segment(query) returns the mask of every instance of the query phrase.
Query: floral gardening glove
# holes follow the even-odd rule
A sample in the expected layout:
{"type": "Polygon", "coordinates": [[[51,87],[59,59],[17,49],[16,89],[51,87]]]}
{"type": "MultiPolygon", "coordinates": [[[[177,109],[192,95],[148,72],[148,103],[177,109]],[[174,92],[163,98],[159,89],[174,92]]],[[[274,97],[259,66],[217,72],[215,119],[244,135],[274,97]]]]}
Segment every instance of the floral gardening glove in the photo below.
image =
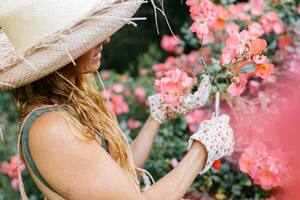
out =
{"type": "Polygon", "coordinates": [[[167,119],[171,119],[179,115],[180,114],[185,114],[197,108],[204,106],[208,99],[210,95],[211,88],[211,84],[209,78],[209,76],[205,75],[204,75],[200,84],[196,92],[193,93],[186,96],[182,96],[180,99],[180,102],[178,106],[174,106],[170,104],[164,102],[163,97],[163,95],[159,93],[148,97],[150,107],[150,111],[152,118],[156,120],[157,122],[161,124],[167,120],[167,119]]]}
{"type": "Polygon", "coordinates": [[[194,134],[190,136],[188,143],[188,149],[190,149],[192,144],[193,140],[197,140],[201,142],[206,148],[208,154],[206,164],[204,168],[198,174],[202,175],[208,171],[216,160],[218,160],[222,157],[231,155],[234,149],[234,140],[233,131],[229,124],[230,117],[226,115],[215,116],[215,113],[210,120],[206,120],[202,122],[199,126],[198,130],[194,134]]]}

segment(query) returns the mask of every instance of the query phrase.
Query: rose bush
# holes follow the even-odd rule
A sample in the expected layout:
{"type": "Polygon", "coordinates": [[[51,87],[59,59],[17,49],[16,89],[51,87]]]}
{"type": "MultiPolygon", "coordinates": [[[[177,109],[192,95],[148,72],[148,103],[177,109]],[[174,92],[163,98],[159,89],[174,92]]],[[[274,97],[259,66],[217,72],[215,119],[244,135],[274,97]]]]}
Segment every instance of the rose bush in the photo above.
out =
{"type": "MultiPolygon", "coordinates": [[[[237,140],[236,151],[232,157],[224,159],[214,164],[214,168],[202,177],[198,176],[186,195],[186,198],[201,199],[209,198],[222,199],[263,199],[271,197],[278,189],[287,183],[283,174],[289,173],[288,163],[284,158],[280,149],[274,149],[261,138],[258,143],[255,133],[244,133],[246,129],[245,125],[253,126],[252,122],[258,127],[259,122],[251,121],[250,116],[258,113],[262,113],[271,108],[276,111],[272,104],[274,97],[271,88],[277,84],[282,75],[287,73],[300,74],[300,33],[299,24],[300,6],[298,1],[251,0],[247,2],[238,2],[234,0],[221,0],[217,1],[201,0],[186,0],[186,5],[189,10],[190,17],[189,21],[183,22],[180,33],[175,36],[167,35],[162,36],[161,49],[154,45],[149,45],[149,51],[138,57],[138,64],[121,74],[111,70],[101,70],[101,76],[107,88],[100,93],[108,100],[107,104],[117,115],[121,127],[127,135],[130,142],[138,133],[149,115],[147,97],[158,91],[166,95],[165,100],[176,105],[176,96],[195,91],[194,85],[201,74],[208,74],[212,77],[213,83],[211,102],[204,108],[192,111],[185,116],[181,116],[167,122],[162,126],[145,167],[157,180],[176,166],[186,152],[189,135],[196,130],[200,122],[211,117],[215,91],[220,91],[222,99],[222,110],[228,113],[234,118],[236,112],[242,113],[232,122],[237,140]],[[172,92],[168,92],[171,86],[172,92]]],[[[19,197],[15,173],[14,156],[16,152],[16,146],[18,126],[18,118],[15,108],[8,93],[0,93],[0,127],[3,132],[4,140],[0,146],[0,199],[18,199],[19,197]]],[[[42,199],[42,196],[29,177],[28,171],[24,169],[23,173],[26,189],[33,199],[42,199]]]]}

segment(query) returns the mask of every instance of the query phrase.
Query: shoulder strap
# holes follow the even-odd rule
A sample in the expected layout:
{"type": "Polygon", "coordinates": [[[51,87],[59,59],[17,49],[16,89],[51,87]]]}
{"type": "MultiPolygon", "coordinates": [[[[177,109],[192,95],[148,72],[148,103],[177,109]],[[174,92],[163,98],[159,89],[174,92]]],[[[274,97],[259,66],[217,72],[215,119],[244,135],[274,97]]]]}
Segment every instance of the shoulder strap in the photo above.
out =
{"type": "MultiPolygon", "coordinates": [[[[18,168],[17,166],[19,184],[19,188],[21,195],[22,200],[28,200],[28,198],[26,194],[22,177],[22,174],[20,168],[20,147],[22,147],[21,142],[24,138],[28,138],[28,134],[27,137],[23,137],[23,129],[27,127],[26,125],[27,121],[31,121],[32,124],[34,117],[31,116],[36,112],[38,113],[37,114],[35,118],[43,113],[47,111],[57,105],[52,105],[54,106],[45,106],[38,108],[34,109],[28,114],[24,120],[23,124],[21,125],[19,134],[18,139],[17,147],[18,161],[18,168]]],[[[27,155],[23,149],[22,154],[23,159],[24,157],[24,162],[25,162],[32,177],[36,182],[39,187],[39,188],[44,194],[46,196],[45,199],[46,200],[46,197],[48,197],[55,200],[63,200],[65,199],[52,190],[46,182],[39,173],[38,173],[40,177],[39,178],[37,174],[32,168],[33,164],[35,169],[38,172],[32,160],[31,155],[30,158],[32,162],[33,163],[28,163],[25,155],[27,155]]],[[[28,144],[28,141],[22,144],[28,144]]],[[[27,129],[31,126],[29,125],[27,129]]],[[[29,154],[29,149],[28,152],[29,154]]]]}

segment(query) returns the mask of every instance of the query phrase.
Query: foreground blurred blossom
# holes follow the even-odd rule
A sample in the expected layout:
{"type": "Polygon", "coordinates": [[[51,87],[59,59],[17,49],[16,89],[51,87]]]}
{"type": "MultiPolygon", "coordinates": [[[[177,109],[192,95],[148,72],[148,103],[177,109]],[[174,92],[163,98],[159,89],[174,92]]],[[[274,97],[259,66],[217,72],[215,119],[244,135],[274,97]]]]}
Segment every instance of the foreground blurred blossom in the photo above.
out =
{"type": "Polygon", "coordinates": [[[132,118],[131,118],[127,120],[127,125],[129,129],[133,130],[139,128],[141,126],[141,122],[138,120],[136,120],[132,118]]]}
{"type": "Polygon", "coordinates": [[[239,166],[241,171],[248,174],[254,181],[255,184],[260,184],[263,189],[268,190],[282,185],[284,181],[285,174],[287,173],[287,164],[282,160],[278,157],[281,153],[281,152],[269,149],[266,145],[261,142],[255,140],[255,141],[250,144],[248,148],[246,148],[244,152],[241,156],[239,160],[239,166]]]}
{"type": "Polygon", "coordinates": [[[183,53],[184,48],[180,45],[180,39],[178,35],[172,36],[164,35],[162,38],[161,43],[161,47],[166,51],[170,53],[180,54],[183,53]]]}
{"type": "MultiPolygon", "coordinates": [[[[18,187],[18,175],[17,171],[18,161],[18,155],[15,155],[11,157],[10,163],[9,163],[6,161],[2,161],[1,166],[1,173],[2,173],[8,176],[12,179],[11,183],[11,187],[16,190],[18,187]]],[[[20,169],[22,173],[25,169],[25,165],[21,158],[20,159],[20,169]]]]}

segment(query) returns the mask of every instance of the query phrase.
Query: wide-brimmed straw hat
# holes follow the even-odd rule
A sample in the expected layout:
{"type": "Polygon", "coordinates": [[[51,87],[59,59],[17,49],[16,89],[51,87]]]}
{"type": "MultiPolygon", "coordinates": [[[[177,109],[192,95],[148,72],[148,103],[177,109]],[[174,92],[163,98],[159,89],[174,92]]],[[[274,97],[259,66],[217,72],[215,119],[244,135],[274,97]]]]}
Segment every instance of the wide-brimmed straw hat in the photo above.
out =
{"type": "Polygon", "coordinates": [[[126,23],[132,23],[135,18],[131,18],[143,2],[142,0],[17,0],[13,1],[9,0],[1,0],[0,7],[0,91],[9,90],[23,86],[39,79],[55,71],[71,62],[75,64],[74,60],[82,55],[95,46],[101,43],[122,27],[126,23]]]}

